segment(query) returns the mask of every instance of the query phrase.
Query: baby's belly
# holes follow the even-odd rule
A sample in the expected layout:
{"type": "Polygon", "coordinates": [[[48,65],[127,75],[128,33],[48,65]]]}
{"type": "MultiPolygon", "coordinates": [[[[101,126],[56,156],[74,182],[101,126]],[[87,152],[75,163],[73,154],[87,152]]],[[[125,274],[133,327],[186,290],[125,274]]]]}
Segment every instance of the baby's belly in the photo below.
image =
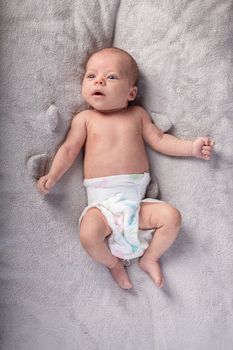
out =
{"type": "Polygon", "coordinates": [[[149,171],[149,165],[147,157],[145,152],[135,152],[128,153],[122,150],[116,154],[113,152],[104,152],[100,155],[92,151],[89,155],[87,151],[84,158],[84,178],[95,178],[99,177],[116,175],[125,174],[136,174],[147,172],[149,171]]]}

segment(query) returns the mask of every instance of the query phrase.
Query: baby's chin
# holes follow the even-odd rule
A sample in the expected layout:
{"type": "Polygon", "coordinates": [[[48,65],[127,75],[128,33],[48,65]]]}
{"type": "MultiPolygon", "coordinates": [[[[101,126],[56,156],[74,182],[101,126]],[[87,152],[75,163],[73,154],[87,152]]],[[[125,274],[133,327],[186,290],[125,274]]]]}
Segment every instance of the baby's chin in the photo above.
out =
{"type": "Polygon", "coordinates": [[[101,113],[112,113],[121,111],[125,110],[128,106],[128,103],[127,105],[121,106],[112,106],[112,109],[111,106],[102,107],[89,106],[91,108],[89,109],[95,110],[101,113]]]}

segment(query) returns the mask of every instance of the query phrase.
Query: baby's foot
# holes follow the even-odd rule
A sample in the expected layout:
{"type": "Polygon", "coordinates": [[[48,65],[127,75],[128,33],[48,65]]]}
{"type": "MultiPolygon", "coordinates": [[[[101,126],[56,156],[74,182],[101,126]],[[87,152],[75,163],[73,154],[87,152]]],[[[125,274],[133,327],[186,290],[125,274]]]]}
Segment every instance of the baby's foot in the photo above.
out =
{"type": "Polygon", "coordinates": [[[139,264],[143,271],[147,272],[150,276],[158,288],[162,288],[163,286],[164,280],[162,272],[159,264],[158,261],[154,261],[149,259],[145,257],[142,257],[139,262],[139,264]]]}
{"type": "Polygon", "coordinates": [[[132,285],[130,281],[127,273],[124,267],[123,262],[119,260],[114,266],[115,267],[110,268],[110,271],[113,277],[118,284],[122,289],[131,289],[132,287],[132,285]]]}

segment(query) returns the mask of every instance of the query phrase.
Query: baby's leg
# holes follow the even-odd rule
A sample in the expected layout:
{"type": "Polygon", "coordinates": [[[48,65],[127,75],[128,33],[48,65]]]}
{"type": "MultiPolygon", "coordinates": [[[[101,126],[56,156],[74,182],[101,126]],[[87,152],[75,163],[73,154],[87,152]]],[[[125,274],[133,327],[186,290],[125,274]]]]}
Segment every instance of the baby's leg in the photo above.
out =
{"type": "Polygon", "coordinates": [[[148,248],[140,260],[140,267],[151,276],[157,286],[160,288],[163,286],[163,276],[160,268],[159,261],[160,258],[172,244],[176,238],[180,228],[181,222],[181,216],[178,210],[174,208],[168,204],[164,203],[149,203],[143,202],[141,206],[139,214],[139,228],[143,230],[144,229],[151,229],[155,228],[156,232],[148,248]]]}
{"type": "Polygon", "coordinates": [[[128,275],[121,260],[116,257],[112,255],[106,242],[106,237],[111,234],[111,230],[107,223],[105,218],[99,209],[95,208],[90,208],[84,216],[81,222],[80,229],[80,240],[84,248],[87,252],[94,260],[103,264],[109,268],[113,277],[121,288],[126,289],[132,288],[128,275]]]}

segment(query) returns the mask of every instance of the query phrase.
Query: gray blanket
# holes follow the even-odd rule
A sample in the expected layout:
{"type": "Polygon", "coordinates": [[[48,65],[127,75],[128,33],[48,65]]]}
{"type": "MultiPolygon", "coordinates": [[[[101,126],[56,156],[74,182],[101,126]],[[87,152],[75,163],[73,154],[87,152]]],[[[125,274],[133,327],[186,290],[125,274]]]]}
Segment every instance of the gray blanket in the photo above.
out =
{"type": "Polygon", "coordinates": [[[232,207],[233,203],[232,158],[233,141],[232,64],[233,11],[232,0],[155,1],[151,0],[50,0],[44,1],[17,0],[2,3],[1,10],[1,198],[1,350],[142,350],[231,350],[233,342],[233,264],[232,207]],[[183,222],[179,238],[161,260],[165,278],[165,288],[158,290],[148,276],[140,270],[136,260],[127,268],[135,288],[129,292],[119,289],[106,268],[93,262],[82,249],[78,236],[78,219],[87,202],[82,183],[82,154],[48,197],[44,197],[36,192],[36,178],[48,169],[51,158],[65,137],[73,116],[85,107],[80,95],[80,87],[86,59],[93,50],[113,45],[128,50],[138,62],[141,74],[138,100],[152,115],[155,122],[163,129],[179,137],[191,139],[208,135],[216,141],[214,158],[209,162],[193,159],[168,157],[148,150],[152,174],[157,177],[160,198],[172,204],[182,212],[183,222]]]}

